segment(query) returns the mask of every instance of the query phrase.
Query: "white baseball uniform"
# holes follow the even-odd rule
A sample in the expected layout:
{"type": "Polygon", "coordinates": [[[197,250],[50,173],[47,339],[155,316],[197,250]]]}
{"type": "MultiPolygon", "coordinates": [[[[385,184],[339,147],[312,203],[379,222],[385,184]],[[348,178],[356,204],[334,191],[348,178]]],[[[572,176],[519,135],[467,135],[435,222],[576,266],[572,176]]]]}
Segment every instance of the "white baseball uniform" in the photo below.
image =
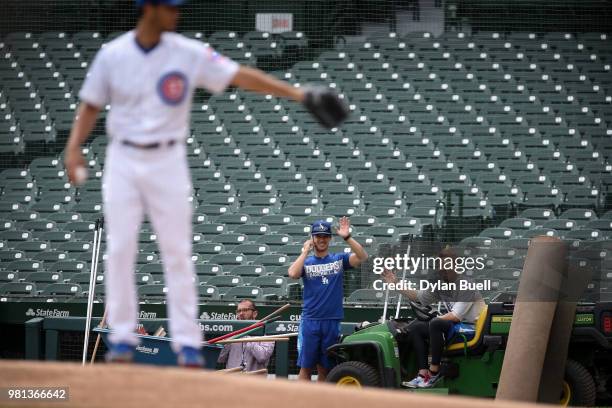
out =
{"type": "Polygon", "coordinates": [[[170,332],[174,341],[173,347],[176,352],[183,346],[200,347],[202,336],[197,323],[197,293],[193,282],[194,268],[192,260],[192,207],[188,200],[191,193],[191,183],[184,141],[188,134],[192,96],[195,87],[203,87],[214,93],[222,92],[234,77],[239,65],[199,42],[175,33],[163,33],[159,43],[147,51],[137,43],[135,32],[130,31],[108,43],[96,55],[79,95],[82,101],[101,108],[110,103],[111,108],[107,117],[106,128],[111,141],[108,146],[103,179],[104,209],[107,235],[106,286],[106,301],[108,321],[113,331],[110,340],[115,343],[138,344],[134,332],[137,322],[138,300],[134,278],[134,268],[141,222],[146,212],[155,230],[164,268],[170,332]],[[125,141],[142,145],[158,143],[160,147],[149,149],[122,144],[125,141]]]}

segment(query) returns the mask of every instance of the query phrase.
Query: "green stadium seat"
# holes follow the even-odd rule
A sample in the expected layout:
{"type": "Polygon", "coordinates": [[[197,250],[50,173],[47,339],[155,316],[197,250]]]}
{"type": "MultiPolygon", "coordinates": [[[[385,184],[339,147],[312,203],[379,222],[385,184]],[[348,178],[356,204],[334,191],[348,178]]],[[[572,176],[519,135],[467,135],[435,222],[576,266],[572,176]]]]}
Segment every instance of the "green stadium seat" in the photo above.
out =
{"type": "Polygon", "coordinates": [[[5,203],[12,203],[27,206],[35,200],[35,196],[33,192],[32,193],[23,191],[25,192],[7,192],[3,194],[2,198],[5,203]]]}
{"type": "Polygon", "coordinates": [[[318,213],[318,209],[311,206],[293,205],[289,205],[282,208],[282,213],[287,214],[293,217],[296,222],[298,222],[305,217],[318,213]]]}
{"type": "Polygon", "coordinates": [[[270,252],[270,248],[264,244],[240,244],[233,248],[232,251],[233,254],[243,254],[246,258],[247,262],[253,261],[257,256],[270,252]]]}
{"type": "Polygon", "coordinates": [[[294,224],[282,226],[276,229],[276,233],[281,234],[285,234],[291,237],[292,240],[298,240],[307,239],[310,232],[310,225],[305,223],[301,224],[294,224]]]}
{"type": "Polygon", "coordinates": [[[596,212],[590,209],[581,209],[575,208],[573,209],[569,209],[565,211],[561,214],[559,218],[564,219],[569,219],[574,221],[579,226],[583,226],[590,221],[598,219],[596,212]]]}
{"type": "MultiPolygon", "coordinates": [[[[33,204],[30,208],[30,210],[35,211],[44,215],[46,214],[62,212],[71,206],[63,200],[50,200],[45,199],[45,201],[41,201],[33,204]]],[[[62,197],[65,198],[65,196],[62,197]]]]}
{"type": "Polygon", "coordinates": [[[0,296],[7,297],[33,297],[37,295],[37,288],[35,284],[30,282],[9,282],[0,286],[0,296]]]}
{"type": "Polygon", "coordinates": [[[226,208],[226,211],[234,211],[238,208],[239,204],[237,199],[234,195],[225,193],[217,193],[207,194],[209,193],[199,194],[198,192],[196,206],[199,212],[199,206],[206,205],[210,205],[214,206],[216,205],[221,206],[226,208]]]}
{"type": "MultiPolygon", "coordinates": [[[[135,276],[135,281],[138,286],[142,285],[155,284],[154,278],[153,275],[146,273],[136,273],[135,276]]],[[[197,277],[195,280],[197,284],[198,282],[197,277]]]]}
{"type": "Polygon", "coordinates": [[[523,231],[533,228],[537,225],[535,221],[531,219],[527,218],[514,218],[510,219],[506,219],[498,226],[505,228],[509,228],[513,230],[513,232],[520,234],[522,230],[523,231]]]}
{"type": "Polygon", "coordinates": [[[22,230],[27,230],[33,232],[43,232],[56,230],[57,226],[55,222],[42,219],[37,220],[20,222],[15,226],[22,230]]]}
{"type": "Polygon", "coordinates": [[[578,240],[582,241],[599,240],[603,238],[602,232],[596,229],[588,228],[584,228],[576,230],[568,231],[564,233],[564,239],[569,240],[578,240]]]}
{"type": "Polygon", "coordinates": [[[306,195],[302,196],[290,196],[283,199],[283,206],[304,206],[316,209],[318,211],[322,210],[322,199],[311,195],[306,195]]]}
{"type": "MultiPolygon", "coordinates": [[[[10,212],[2,214],[3,218],[11,220],[16,222],[25,221],[29,221],[36,220],[40,218],[40,214],[35,211],[25,210],[10,212]]],[[[9,220],[5,222],[10,222],[9,220]]]]}
{"type": "Polygon", "coordinates": [[[265,207],[256,205],[252,206],[253,205],[245,205],[240,208],[240,213],[246,214],[250,216],[252,221],[257,222],[261,217],[274,214],[278,212],[277,208],[273,206],[269,207],[265,207]]]}
{"type": "Polygon", "coordinates": [[[225,248],[223,244],[217,243],[205,242],[201,242],[203,243],[194,244],[191,250],[195,253],[202,254],[208,254],[212,255],[221,253],[225,252],[225,248]]]}
{"type": "Polygon", "coordinates": [[[138,295],[141,301],[150,301],[154,302],[165,301],[165,298],[168,291],[167,287],[162,283],[157,284],[151,284],[141,285],[137,287],[138,295]]]}
{"type": "Polygon", "coordinates": [[[266,255],[261,255],[255,258],[252,262],[253,265],[262,265],[268,267],[282,266],[292,262],[286,255],[282,254],[264,254],[266,255]]]}
{"type": "Polygon", "coordinates": [[[25,192],[31,194],[35,196],[37,189],[37,185],[35,181],[23,180],[13,180],[6,182],[2,189],[3,193],[25,192]]]}
{"type": "MultiPolygon", "coordinates": [[[[393,218],[386,220],[386,223],[396,228],[399,235],[406,235],[410,234],[416,236],[422,235],[422,227],[421,220],[417,218],[411,217],[399,217],[397,218],[393,218]]],[[[352,218],[351,221],[352,224],[352,218]]]]}
{"type": "Polygon", "coordinates": [[[198,296],[200,300],[219,300],[220,298],[220,294],[218,288],[214,286],[206,284],[201,284],[201,285],[197,287],[198,291],[198,296]]]}
{"type": "Polygon", "coordinates": [[[270,215],[262,216],[259,220],[259,222],[269,225],[273,229],[278,226],[288,225],[294,222],[292,216],[284,214],[271,214],[270,215]]]}
{"type": "Polygon", "coordinates": [[[205,237],[210,238],[217,235],[224,233],[227,231],[226,225],[221,223],[209,223],[207,224],[201,224],[193,226],[193,232],[199,234],[203,234],[205,237]]]}
{"type": "Polygon", "coordinates": [[[18,281],[20,278],[19,279],[20,274],[18,272],[10,271],[0,271],[0,287],[5,283],[18,281]]]}
{"type": "Polygon", "coordinates": [[[44,298],[66,298],[81,297],[83,294],[83,288],[81,285],[70,283],[52,283],[43,288],[40,293],[40,296],[44,298]]]}
{"type": "MultiPolygon", "coordinates": [[[[88,272],[83,272],[79,273],[64,273],[63,275],[66,283],[77,284],[87,288],[89,287],[89,285],[91,274],[88,272]],[[70,277],[67,279],[65,278],[70,277]]],[[[103,284],[104,280],[104,274],[96,274],[96,284],[103,284]]]]}
{"type": "Polygon", "coordinates": [[[525,231],[522,235],[522,238],[526,238],[529,239],[538,236],[542,236],[559,237],[559,234],[557,230],[551,228],[537,227],[536,228],[529,230],[525,231]]]}
{"type": "Polygon", "coordinates": [[[50,272],[63,272],[66,276],[67,274],[86,273],[89,275],[89,272],[85,272],[89,268],[87,262],[77,261],[72,261],[66,260],[64,261],[58,261],[54,263],[47,264],[46,269],[50,272]]]}
{"type": "Polygon", "coordinates": [[[277,276],[267,275],[269,276],[261,276],[254,279],[252,283],[253,286],[257,286],[263,288],[270,288],[272,287],[282,289],[286,292],[287,288],[289,284],[287,280],[288,278],[277,276]]]}
{"type": "Polygon", "coordinates": [[[482,231],[479,235],[482,237],[486,237],[491,238],[496,240],[499,239],[503,240],[506,239],[510,239],[514,237],[515,233],[511,228],[503,227],[498,227],[494,228],[488,228],[482,231]]]}
{"type": "Polygon", "coordinates": [[[41,252],[47,251],[52,248],[49,242],[32,240],[33,241],[18,242],[13,245],[13,249],[24,252],[28,258],[32,258],[36,259],[36,255],[41,252]]]}
{"type": "Polygon", "coordinates": [[[158,260],[158,256],[154,253],[148,252],[139,252],[136,257],[136,264],[146,264],[159,261],[158,260]]]}
{"type": "Polygon", "coordinates": [[[276,251],[284,246],[293,242],[293,238],[287,234],[276,233],[272,233],[274,234],[263,235],[255,239],[255,243],[261,243],[265,244],[269,246],[271,250],[276,251]]]}
{"type": "Polygon", "coordinates": [[[217,287],[221,295],[222,295],[232,288],[242,285],[242,280],[240,276],[228,275],[217,275],[219,276],[214,276],[207,279],[207,285],[212,285],[217,287]]]}
{"type": "Polygon", "coordinates": [[[399,236],[398,230],[396,227],[389,225],[381,224],[369,228],[367,232],[369,236],[373,237],[380,243],[386,243],[398,242],[399,236]]]}
{"type": "MultiPolygon", "coordinates": [[[[419,215],[414,213],[413,208],[411,208],[407,213],[404,209],[393,206],[378,205],[374,204],[368,206],[365,214],[376,217],[380,221],[385,221],[385,220],[399,216],[408,215],[419,217],[419,215]]],[[[423,209],[428,215],[430,211],[429,208],[423,209]]]]}
{"type": "Polygon", "coordinates": [[[297,244],[292,244],[286,245],[282,247],[282,252],[290,258],[299,256],[301,254],[303,246],[303,243],[295,243],[297,244]]]}
{"type": "Polygon", "coordinates": [[[232,275],[242,277],[242,282],[246,284],[251,284],[252,280],[260,276],[263,276],[267,274],[267,270],[265,266],[261,265],[240,265],[232,268],[230,272],[228,272],[232,275]]]}
{"type": "Polygon", "coordinates": [[[252,223],[254,224],[247,224],[241,225],[234,229],[234,233],[243,234],[249,237],[249,240],[253,240],[255,236],[265,235],[271,231],[270,226],[263,224],[258,224],[252,223]]]}
{"type": "Polygon", "coordinates": [[[520,212],[520,217],[533,220],[536,226],[541,226],[545,222],[549,220],[556,219],[556,215],[555,215],[554,211],[548,208],[529,208],[524,210],[520,212]]]}
{"type": "Polygon", "coordinates": [[[600,200],[599,191],[595,188],[584,187],[580,187],[568,191],[566,196],[565,201],[562,206],[563,209],[576,208],[587,208],[596,209],[599,205],[599,198],[600,200]]]}
{"type": "Polygon", "coordinates": [[[152,263],[142,264],[137,266],[136,270],[138,273],[149,274],[155,277],[156,276],[162,276],[164,272],[163,265],[162,263],[158,262],[154,262],[152,263]]]}
{"type": "Polygon", "coordinates": [[[25,252],[13,249],[3,249],[1,250],[0,251],[0,261],[3,262],[10,262],[15,260],[26,259],[27,259],[26,253],[25,252]]]}
{"type": "Polygon", "coordinates": [[[9,230],[0,232],[0,240],[7,241],[9,245],[13,244],[17,242],[22,242],[27,241],[32,239],[32,233],[28,231],[18,230],[9,230]]]}
{"type": "Polygon", "coordinates": [[[247,260],[246,256],[241,253],[223,253],[221,254],[214,255],[210,258],[209,262],[226,266],[236,265],[240,265],[245,264],[247,260]]]}
{"type": "Polygon", "coordinates": [[[0,179],[4,182],[14,180],[18,180],[31,181],[32,177],[28,170],[24,169],[14,168],[11,168],[0,171],[0,179]]]}
{"type": "Polygon", "coordinates": [[[45,271],[41,272],[33,272],[22,274],[24,281],[36,283],[38,289],[41,290],[45,289],[49,284],[58,283],[62,283],[63,279],[62,272],[48,272],[45,271]]]}
{"type": "Polygon", "coordinates": [[[201,205],[197,207],[197,212],[203,214],[212,219],[215,219],[215,217],[225,214],[231,211],[231,207],[227,205],[211,204],[204,204],[206,205],[201,205]]]}
{"type": "Polygon", "coordinates": [[[522,252],[522,251],[514,248],[502,247],[494,247],[487,249],[485,256],[485,264],[487,268],[495,268],[506,267],[510,261],[514,259],[518,256],[522,256],[526,255],[526,251],[522,252]]]}
{"type": "Polygon", "coordinates": [[[248,242],[249,238],[247,235],[238,233],[224,233],[216,235],[211,237],[211,241],[215,243],[219,243],[224,244],[226,248],[230,249],[237,245],[248,242]]]}
{"type": "Polygon", "coordinates": [[[612,219],[603,218],[599,220],[594,220],[590,221],[585,224],[584,225],[585,228],[590,228],[599,230],[603,232],[609,236],[605,239],[610,239],[609,235],[612,234],[612,219]]]}
{"type": "Polygon", "coordinates": [[[222,299],[226,301],[239,301],[245,299],[250,299],[254,301],[263,301],[263,291],[261,288],[253,286],[238,286],[230,288],[223,296],[222,299]]]}
{"type": "Polygon", "coordinates": [[[55,222],[57,224],[61,224],[78,221],[82,221],[81,214],[77,212],[71,211],[72,212],[56,213],[45,214],[45,219],[55,222]]]}
{"type": "Polygon", "coordinates": [[[62,243],[55,245],[55,249],[59,251],[65,251],[69,253],[81,256],[90,252],[93,247],[91,242],[83,241],[75,241],[68,242],[62,243]]]}
{"type": "Polygon", "coordinates": [[[229,214],[224,214],[217,217],[215,221],[220,224],[224,224],[226,228],[225,229],[229,231],[234,231],[238,226],[250,223],[251,219],[249,215],[245,214],[235,213],[227,213],[229,214]]]}

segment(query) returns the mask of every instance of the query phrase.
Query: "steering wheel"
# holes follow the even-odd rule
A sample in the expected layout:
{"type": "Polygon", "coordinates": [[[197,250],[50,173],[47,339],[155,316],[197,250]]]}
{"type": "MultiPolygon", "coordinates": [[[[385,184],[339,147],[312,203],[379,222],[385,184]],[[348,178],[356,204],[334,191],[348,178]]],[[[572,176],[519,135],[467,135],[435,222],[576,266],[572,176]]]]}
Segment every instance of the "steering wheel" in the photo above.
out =
{"type": "Polygon", "coordinates": [[[412,301],[409,301],[409,304],[415,315],[418,320],[423,321],[429,321],[438,316],[439,316],[439,312],[433,309],[429,306],[423,305],[420,303],[412,301]]]}

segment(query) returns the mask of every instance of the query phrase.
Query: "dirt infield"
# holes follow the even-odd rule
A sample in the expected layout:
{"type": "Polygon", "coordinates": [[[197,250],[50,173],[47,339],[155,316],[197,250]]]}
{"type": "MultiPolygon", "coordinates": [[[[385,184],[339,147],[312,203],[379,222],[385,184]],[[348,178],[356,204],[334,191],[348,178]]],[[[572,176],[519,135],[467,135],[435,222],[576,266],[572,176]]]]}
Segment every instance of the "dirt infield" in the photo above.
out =
{"type": "MultiPolygon", "coordinates": [[[[221,374],[216,372],[132,365],[98,365],[83,367],[73,363],[62,363],[11,361],[0,361],[0,388],[11,387],[69,387],[69,402],[6,401],[6,392],[0,399],[0,406],[28,407],[32,406],[67,407],[161,407],[166,408],[189,407],[260,408],[283,407],[291,408],[336,407],[364,408],[381,407],[415,407],[458,408],[462,407],[481,408],[490,407],[494,401],[472,398],[417,395],[402,391],[342,389],[326,384],[312,384],[281,380],[268,380],[253,376],[221,374]]],[[[536,405],[502,402],[495,402],[495,407],[506,408],[533,407],[536,405]]]]}

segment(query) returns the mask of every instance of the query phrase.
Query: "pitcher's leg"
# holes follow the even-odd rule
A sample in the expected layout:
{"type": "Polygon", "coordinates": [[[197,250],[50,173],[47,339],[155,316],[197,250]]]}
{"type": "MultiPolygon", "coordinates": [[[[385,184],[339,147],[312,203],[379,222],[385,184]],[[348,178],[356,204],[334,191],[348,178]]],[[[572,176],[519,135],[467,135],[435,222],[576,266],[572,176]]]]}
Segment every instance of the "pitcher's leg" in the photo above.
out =
{"type": "Polygon", "coordinates": [[[106,303],[108,323],[113,331],[110,336],[110,342],[115,343],[122,343],[137,344],[135,333],[137,323],[138,301],[134,273],[138,242],[138,234],[143,215],[142,201],[137,187],[130,175],[129,167],[118,158],[113,162],[107,164],[104,177],[104,205],[105,225],[107,240],[107,253],[105,278],[106,292],[106,303]]]}
{"type": "Polygon", "coordinates": [[[164,267],[164,273],[165,283],[168,289],[167,299],[170,333],[173,339],[173,347],[176,352],[183,346],[201,348],[202,334],[196,320],[198,309],[196,287],[194,281],[195,273],[192,259],[192,206],[188,199],[191,189],[189,173],[185,164],[173,161],[162,173],[153,175],[146,189],[146,206],[152,223],[158,238],[158,243],[164,267]]]}

